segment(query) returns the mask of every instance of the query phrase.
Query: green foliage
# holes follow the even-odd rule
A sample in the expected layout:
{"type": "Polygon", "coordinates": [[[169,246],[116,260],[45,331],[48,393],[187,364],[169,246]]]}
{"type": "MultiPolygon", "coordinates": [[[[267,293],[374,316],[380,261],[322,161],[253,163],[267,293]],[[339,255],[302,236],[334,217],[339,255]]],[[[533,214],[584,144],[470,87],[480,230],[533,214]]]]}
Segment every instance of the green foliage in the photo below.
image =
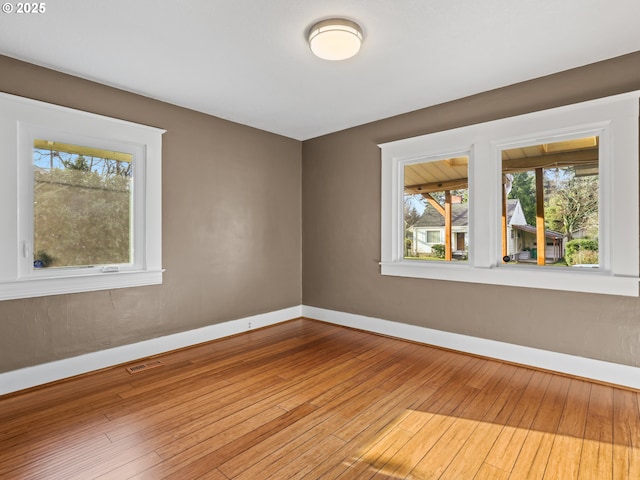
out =
{"type": "Polygon", "coordinates": [[[598,251],[599,248],[597,239],[586,239],[575,239],[567,242],[565,250],[565,260],[568,265],[585,264],[599,264],[598,251]]]}
{"type": "Polygon", "coordinates": [[[445,256],[445,245],[443,244],[435,244],[431,246],[431,249],[432,255],[438,258],[444,258],[445,256]]]}
{"type": "Polygon", "coordinates": [[[545,211],[545,216],[547,228],[565,233],[570,240],[573,238],[573,233],[581,229],[586,229],[597,232],[598,218],[598,177],[576,177],[565,181],[561,188],[557,188],[550,194],[545,211]]]}
{"type": "Polygon", "coordinates": [[[573,253],[577,252],[581,250],[589,250],[598,251],[599,247],[598,240],[594,239],[582,238],[584,239],[575,239],[567,242],[566,247],[566,253],[573,253]]]}
{"type": "Polygon", "coordinates": [[[84,172],[88,172],[92,169],[84,156],[80,155],[74,157],[72,156],[69,160],[61,159],[61,160],[65,168],[69,170],[76,170],[84,172]]]}
{"type": "MultiPolygon", "coordinates": [[[[554,168],[544,170],[545,228],[563,233],[571,240],[575,232],[582,230],[596,237],[598,233],[598,176],[582,177],[576,177],[572,168],[554,168]]],[[[536,200],[535,173],[531,171],[513,173],[512,188],[507,198],[519,199],[528,225],[535,225],[536,219],[536,200]]]]}
{"type": "Polygon", "coordinates": [[[82,162],[78,162],[76,168],[35,171],[34,196],[34,245],[37,255],[35,260],[41,260],[45,267],[75,266],[126,263],[130,262],[130,178],[121,175],[103,176],[93,171],[87,171],[82,166],[82,162]]]}
{"type": "Polygon", "coordinates": [[[527,224],[531,225],[535,225],[536,219],[536,202],[535,179],[535,174],[531,171],[526,171],[522,172],[518,172],[513,174],[512,188],[508,196],[509,199],[519,199],[527,224]]]}
{"type": "Polygon", "coordinates": [[[568,259],[566,259],[567,265],[572,265],[583,264],[594,265],[599,264],[599,256],[597,251],[583,250],[568,259]]]}

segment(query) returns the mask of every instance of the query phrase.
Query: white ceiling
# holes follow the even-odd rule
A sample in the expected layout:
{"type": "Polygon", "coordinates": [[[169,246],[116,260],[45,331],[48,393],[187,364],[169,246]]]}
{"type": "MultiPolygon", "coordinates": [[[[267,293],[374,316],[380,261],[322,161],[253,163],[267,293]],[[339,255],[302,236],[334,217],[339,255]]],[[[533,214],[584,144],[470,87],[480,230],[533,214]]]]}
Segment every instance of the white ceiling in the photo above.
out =
{"type": "Polygon", "coordinates": [[[163,0],[49,0],[44,14],[0,14],[0,53],[299,140],[306,139],[514,83],[640,50],[640,0],[163,0]],[[312,56],[305,39],[308,28],[316,21],[338,15],[358,22],[364,29],[365,41],[358,56],[340,63],[321,60],[312,56]]]}

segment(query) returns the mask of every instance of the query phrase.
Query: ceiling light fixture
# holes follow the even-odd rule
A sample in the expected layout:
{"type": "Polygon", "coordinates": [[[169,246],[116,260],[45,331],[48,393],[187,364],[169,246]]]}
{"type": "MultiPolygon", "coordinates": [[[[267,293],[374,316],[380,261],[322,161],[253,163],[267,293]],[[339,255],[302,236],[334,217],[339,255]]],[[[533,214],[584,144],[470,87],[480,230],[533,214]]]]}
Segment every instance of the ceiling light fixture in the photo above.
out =
{"type": "Polygon", "coordinates": [[[309,32],[308,40],[311,49],[314,54],[320,58],[328,60],[343,60],[351,57],[359,52],[363,39],[362,29],[358,24],[352,21],[344,19],[334,18],[319,22],[312,26],[309,32]]]}

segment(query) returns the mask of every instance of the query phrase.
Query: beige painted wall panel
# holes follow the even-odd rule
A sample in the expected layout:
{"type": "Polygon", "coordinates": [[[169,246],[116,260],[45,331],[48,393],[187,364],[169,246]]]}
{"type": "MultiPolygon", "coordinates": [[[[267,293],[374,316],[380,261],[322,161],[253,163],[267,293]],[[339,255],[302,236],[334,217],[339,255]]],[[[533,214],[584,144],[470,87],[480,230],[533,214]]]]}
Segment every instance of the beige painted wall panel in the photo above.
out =
{"type": "Polygon", "coordinates": [[[393,277],[380,275],[380,151],[376,144],[629,91],[640,89],[640,52],[593,65],[493,91],[303,142],[303,300],[305,305],[347,312],[612,362],[640,366],[640,302],[634,298],[393,277]]]}
{"type": "Polygon", "coordinates": [[[163,139],[163,264],[166,269],[164,285],[0,302],[0,372],[28,366],[293,306],[301,304],[301,146],[300,142],[132,94],[0,56],[0,91],[167,129],[163,139]]]}

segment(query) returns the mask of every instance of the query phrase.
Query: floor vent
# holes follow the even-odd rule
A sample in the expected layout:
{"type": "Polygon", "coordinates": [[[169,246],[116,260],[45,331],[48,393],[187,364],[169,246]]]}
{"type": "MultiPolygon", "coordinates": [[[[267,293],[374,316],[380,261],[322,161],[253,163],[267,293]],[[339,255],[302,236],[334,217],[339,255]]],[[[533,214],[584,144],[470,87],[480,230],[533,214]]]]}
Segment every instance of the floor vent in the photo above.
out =
{"type": "Polygon", "coordinates": [[[157,367],[164,365],[160,360],[154,360],[156,361],[151,361],[144,363],[131,366],[125,369],[131,374],[137,373],[157,367]]]}

